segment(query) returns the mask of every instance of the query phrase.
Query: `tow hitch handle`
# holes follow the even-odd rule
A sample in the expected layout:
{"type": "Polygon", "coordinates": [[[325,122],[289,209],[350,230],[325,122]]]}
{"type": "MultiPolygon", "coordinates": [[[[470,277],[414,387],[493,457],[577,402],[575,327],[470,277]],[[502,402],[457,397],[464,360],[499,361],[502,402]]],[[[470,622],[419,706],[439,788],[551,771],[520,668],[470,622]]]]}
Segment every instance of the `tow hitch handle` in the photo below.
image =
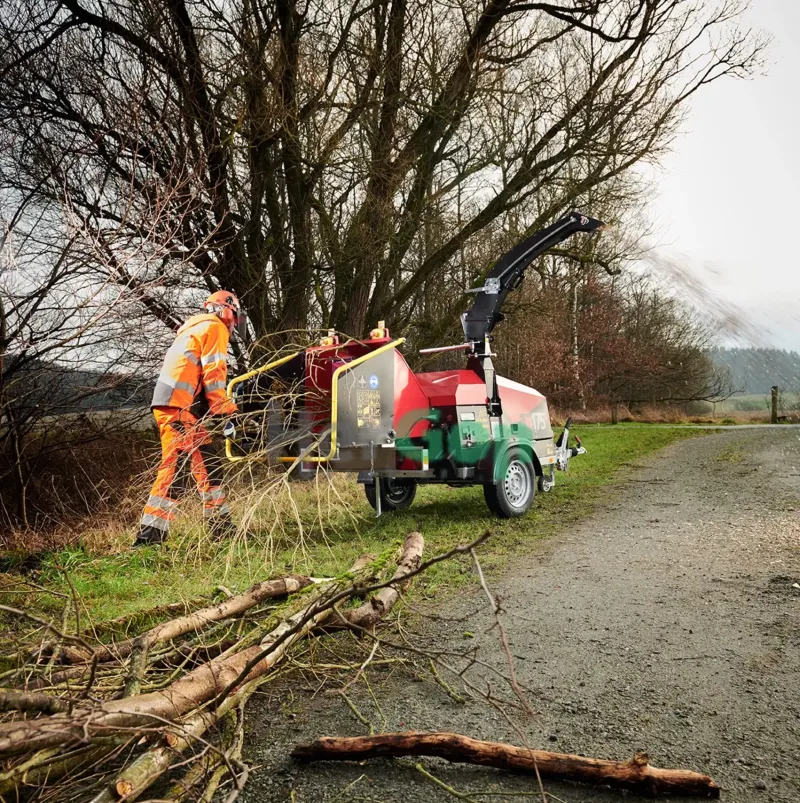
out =
{"type": "Polygon", "coordinates": [[[582,445],[580,438],[576,434],[575,439],[577,445],[575,447],[571,447],[569,450],[570,457],[574,457],[580,454],[586,454],[586,449],[582,445]]]}

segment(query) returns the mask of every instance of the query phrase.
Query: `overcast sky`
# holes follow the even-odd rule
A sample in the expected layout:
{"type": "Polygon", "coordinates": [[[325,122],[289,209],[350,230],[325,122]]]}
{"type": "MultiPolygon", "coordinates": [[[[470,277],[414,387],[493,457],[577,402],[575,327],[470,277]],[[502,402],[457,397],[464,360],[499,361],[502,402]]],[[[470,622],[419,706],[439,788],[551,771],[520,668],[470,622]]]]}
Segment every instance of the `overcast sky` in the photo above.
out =
{"type": "Polygon", "coordinates": [[[657,178],[658,197],[652,211],[658,234],[658,254],[680,265],[717,290],[721,298],[738,306],[760,333],[763,343],[753,343],[753,336],[745,336],[743,344],[779,346],[800,351],[800,109],[800,0],[753,0],[747,19],[751,25],[774,36],[768,55],[768,74],[746,81],[724,80],[698,93],[672,155],[664,162],[664,173],[657,178]]]}

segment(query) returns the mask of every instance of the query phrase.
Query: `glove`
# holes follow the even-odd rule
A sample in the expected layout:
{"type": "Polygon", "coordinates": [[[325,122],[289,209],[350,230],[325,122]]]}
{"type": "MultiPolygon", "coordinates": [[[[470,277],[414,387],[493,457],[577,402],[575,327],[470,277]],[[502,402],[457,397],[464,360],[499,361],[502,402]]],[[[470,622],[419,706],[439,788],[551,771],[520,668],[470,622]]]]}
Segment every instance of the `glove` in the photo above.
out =
{"type": "Polygon", "coordinates": [[[227,421],[223,429],[223,434],[226,439],[235,439],[236,433],[236,427],[232,421],[227,421]]]}

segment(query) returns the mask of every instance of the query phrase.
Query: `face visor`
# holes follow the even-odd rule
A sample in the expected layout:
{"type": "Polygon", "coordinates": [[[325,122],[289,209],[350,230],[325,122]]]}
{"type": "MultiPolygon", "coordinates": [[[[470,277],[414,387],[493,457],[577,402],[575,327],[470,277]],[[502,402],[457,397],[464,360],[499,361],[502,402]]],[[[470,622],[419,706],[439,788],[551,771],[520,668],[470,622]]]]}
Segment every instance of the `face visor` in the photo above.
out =
{"type": "Polygon", "coordinates": [[[249,321],[246,312],[240,310],[235,314],[233,331],[242,343],[246,342],[248,338],[249,326],[248,327],[249,321]]]}

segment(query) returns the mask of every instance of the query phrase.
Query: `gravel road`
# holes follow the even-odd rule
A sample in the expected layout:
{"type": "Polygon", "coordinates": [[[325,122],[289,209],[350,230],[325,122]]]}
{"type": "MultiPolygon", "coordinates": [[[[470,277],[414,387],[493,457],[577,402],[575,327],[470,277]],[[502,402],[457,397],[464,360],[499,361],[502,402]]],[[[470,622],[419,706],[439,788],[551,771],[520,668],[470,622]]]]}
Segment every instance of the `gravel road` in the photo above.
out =
{"type": "MultiPolygon", "coordinates": [[[[723,788],[722,799],[731,803],[800,801],[800,588],[800,497],[800,436],[797,431],[749,430],[726,432],[680,442],[637,464],[599,511],[566,534],[546,541],[491,584],[504,603],[504,618],[520,682],[528,688],[535,715],[517,717],[531,746],[600,757],[627,759],[638,749],[647,750],[654,765],[690,768],[711,774],[723,788]]],[[[277,686],[251,706],[245,759],[255,766],[243,798],[248,801],[452,801],[456,799],[416,771],[412,760],[297,766],[287,757],[292,745],[324,734],[351,735],[366,733],[338,694],[308,694],[309,685],[277,686]]],[[[377,668],[369,676],[385,725],[361,682],[351,690],[353,702],[383,730],[449,730],[487,739],[521,741],[504,719],[483,702],[454,703],[433,681],[412,682],[403,669],[377,668]]],[[[473,616],[460,622],[420,620],[416,625],[418,643],[459,649],[477,642],[483,656],[503,671],[505,662],[484,596],[472,591],[441,609],[443,617],[473,616]]],[[[519,801],[537,788],[531,778],[424,758],[423,765],[438,778],[462,792],[493,792],[482,801],[519,801]]],[[[573,803],[619,801],[622,794],[564,783],[546,782],[552,800],[573,803]]],[[[489,671],[481,668],[471,675],[476,680],[489,671]]]]}

